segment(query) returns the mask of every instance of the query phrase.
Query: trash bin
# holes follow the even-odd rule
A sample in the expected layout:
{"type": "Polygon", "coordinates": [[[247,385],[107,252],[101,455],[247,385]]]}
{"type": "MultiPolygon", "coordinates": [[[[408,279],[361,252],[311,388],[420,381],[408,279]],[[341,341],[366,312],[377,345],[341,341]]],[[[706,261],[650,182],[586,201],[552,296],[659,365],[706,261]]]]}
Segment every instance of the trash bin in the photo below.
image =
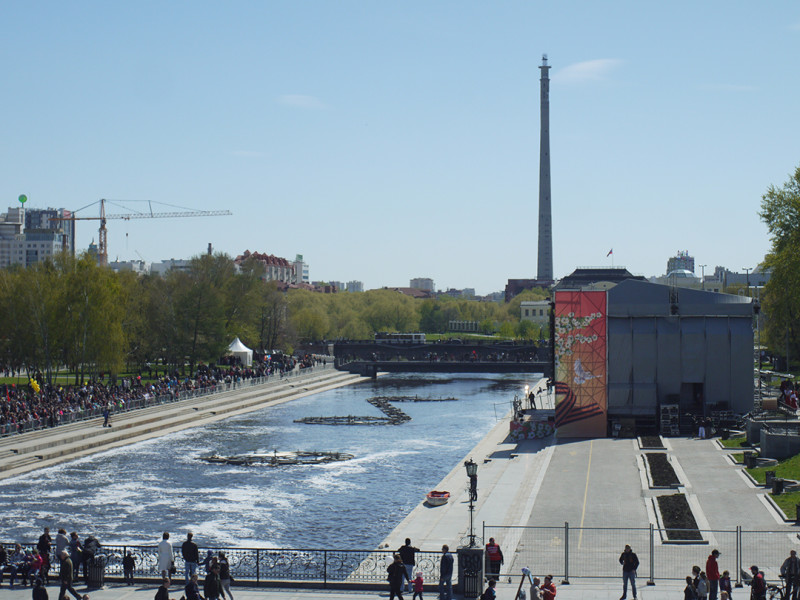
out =
{"type": "Polygon", "coordinates": [[[755,454],[751,452],[744,453],[744,463],[746,468],[756,468],[756,459],[755,454]]]}
{"type": "Polygon", "coordinates": [[[782,494],[784,489],[784,480],[780,478],[774,478],[772,484],[772,494],[777,495],[782,494]]]}
{"type": "Polygon", "coordinates": [[[765,474],[765,487],[772,487],[775,479],[775,471],[766,471],[765,474]]]}
{"type": "Polygon", "coordinates": [[[86,584],[89,589],[98,589],[104,587],[104,574],[106,561],[104,557],[94,557],[88,560],[87,580],[86,584]]]}

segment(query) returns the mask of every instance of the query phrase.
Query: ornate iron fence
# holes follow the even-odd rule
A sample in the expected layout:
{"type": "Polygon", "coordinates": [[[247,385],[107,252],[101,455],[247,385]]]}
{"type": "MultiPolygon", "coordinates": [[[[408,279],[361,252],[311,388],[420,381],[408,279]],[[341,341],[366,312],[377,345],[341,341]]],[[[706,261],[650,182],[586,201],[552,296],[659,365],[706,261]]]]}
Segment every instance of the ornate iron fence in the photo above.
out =
{"type": "MultiPolygon", "coordinates": [[[[217,547],[203,547],[201,551],[201,558],[215,556],[221,551],[225,553],[229,563],[232,577],[242,584],[255,586],[267,582],[313,582],[325,586],[329,583],[366,584],[381,584],[386,582],[388,566],[393,562],[393,551],[383,550],[273,549],[217,547]]],[[[156,546],[116,545],[104,545],[95,559],[105,566],[105,577],[123,579],[123,558],[129,551],[135,562],[134,577],[138,579],[158,579],[161,575],[158,569],[158,550],[156,546]]],[[[415,570],[422,571],[425,582],[438,582],[441,552],[417,552],[415,570]]],[[[183,578],[185,573],[185,565],[176,544],[175,563],[177,580],[183,578]]],[[[59,561],[51,555],[51,570],[58,570],[59,561]]],[[[14,544],[3,544],[11,554],[14,544]]],[[[206,573],[206,567],[201,564],[200,573],[206,573]]],[[[35,545],[28,544],[23,547],[29,550],[35,545]]]]}

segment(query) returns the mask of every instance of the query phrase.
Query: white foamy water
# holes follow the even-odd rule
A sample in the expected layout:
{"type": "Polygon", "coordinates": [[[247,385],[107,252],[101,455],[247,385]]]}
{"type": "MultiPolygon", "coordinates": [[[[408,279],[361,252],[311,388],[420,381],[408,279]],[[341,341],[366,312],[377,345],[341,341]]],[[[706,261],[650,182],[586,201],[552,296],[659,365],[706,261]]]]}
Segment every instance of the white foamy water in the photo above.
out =
{"type": "Polygon", "coordinates": [[[395,375],[334,390],[223,421],[98,454],[0,483],[0,510],[4,540],[35,542],[44,526],[77,531],[82,538],[91,532],[108,544],[155,544],[166,530],[178,541],[191,529],[202,546],[373,549],[474,446],[509,408],[512,396],[526,384],[533,385],[538,377],[522,375],[395,375]],[[242,466],[208,464],[195,458],[211,453],[226,455],[275,450],[338,451],[353,454],[356,458],[348,462],[275,468],[264,465],[242,466]],[[365,400],[372,396],[415,396],[432,398],[457,397],[455,402],[403,402],[396,405],[413,419],[399,426],[338,426],[297,424],[294,419],[309,416],[376,415],[380,413],[365,400]]]}

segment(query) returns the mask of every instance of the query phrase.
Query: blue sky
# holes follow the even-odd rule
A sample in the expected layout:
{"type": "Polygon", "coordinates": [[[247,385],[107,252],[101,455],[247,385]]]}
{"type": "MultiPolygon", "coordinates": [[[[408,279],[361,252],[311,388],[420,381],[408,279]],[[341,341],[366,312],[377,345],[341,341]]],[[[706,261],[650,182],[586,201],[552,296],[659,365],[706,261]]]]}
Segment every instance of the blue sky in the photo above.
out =
{"type": "MultiPolygon", "coordinates": [[[[508,278],[536,277],[539,141],[539,63],[546,52],[551,66],[551,150],[555,274],[562,277],[578,266],[593,266],[614,264],[644,275],[663,274],[668,256],[685,249],[710,271],[718,264],[734,270],[756,266],[770,246],[758,213],[761,197],[770,184],[782,185],[800,163],[800,4],[793,2],[420,2],[317,1],[289,2],[8,2],[0,3],[0,208],[16,205],[19,194],[28,195],[28,206],[77,209],[99,199],[146,200],[201,210],[230,209],[232,217],[108,221],[111,260],[185,258],[205,251],[208,243],[234,256],[247,249],[288,257],[304,254],[313,280],[362,280],[367,288],[407,285],[412,277],[432,277],[439,289],[473,287],[481,294],[502,289],[508,278]]],[[[80,247],[97,238],[96,221],[77,223],[80,247]]],[[[98,209],[92,206],[79,214],[93,217],[98,209]]]]}

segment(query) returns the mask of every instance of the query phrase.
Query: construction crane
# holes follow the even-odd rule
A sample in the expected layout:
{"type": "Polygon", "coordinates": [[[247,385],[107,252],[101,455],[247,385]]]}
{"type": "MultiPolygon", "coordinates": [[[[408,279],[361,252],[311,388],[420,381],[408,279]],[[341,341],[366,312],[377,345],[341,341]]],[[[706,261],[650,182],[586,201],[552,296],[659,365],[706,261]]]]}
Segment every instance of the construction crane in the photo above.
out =
{"type": "MultiPolygon", "coordinates": [[[[153,201],[137,201],[148,203],[148,212],[131,212],[124,214],[107,214],[105,210],[107,202],[112,203],[116,201],[102,199],[74,211],[71,217],[50,217],[51,221],[100,220],[98,243],[98,263],[102,266],[107,266],[108,262],[107,234],[106,223],[107,219],[122,219],[126,220],[152,218],[196,217],[209,216],[225,216],[232,215],[231,211],[225,210],[201,211],[186,209],[180,211],[164,212],[153,212],[152,207],[153,201]],[[100,207],[100,214],[96,217],[77,217],[74,213],[99,203],[100,207]]],[[[170,205],[165,205],[174,208],[183,208],[170,205]]],[[[128,200],[126,202],[136,202],[128,200]]]]}

